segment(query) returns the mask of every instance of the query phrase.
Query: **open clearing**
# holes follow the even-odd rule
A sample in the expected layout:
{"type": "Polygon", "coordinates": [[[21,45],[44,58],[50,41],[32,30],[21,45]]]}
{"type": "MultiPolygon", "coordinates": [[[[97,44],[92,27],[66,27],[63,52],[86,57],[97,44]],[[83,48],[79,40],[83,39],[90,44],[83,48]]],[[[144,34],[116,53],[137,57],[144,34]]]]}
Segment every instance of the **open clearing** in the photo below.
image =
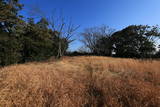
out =
{"type": "Polygon", "coordinates": [[[80,56],[78,57],[63,57],[60,61],[36,62],[29,63],[9,66],[4,68],[0,69],[0,107],[160,107],[160,61],[146,61],[130,59],[112,58],[107,57],[85,56],[80,56]]]}

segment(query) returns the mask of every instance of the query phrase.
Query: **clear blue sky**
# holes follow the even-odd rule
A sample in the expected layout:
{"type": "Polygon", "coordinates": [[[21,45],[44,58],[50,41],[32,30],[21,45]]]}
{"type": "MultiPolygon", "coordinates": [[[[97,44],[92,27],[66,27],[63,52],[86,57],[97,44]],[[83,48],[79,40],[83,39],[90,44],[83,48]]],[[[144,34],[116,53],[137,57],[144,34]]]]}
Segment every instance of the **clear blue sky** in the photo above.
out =
{"type": "MultiPolygon", "coordinates": [[[[116,28],[114,29],[119,30],[129,25],[134,24],[143,24],[154,25],[159,24],[160,26],[160,0],[21,0],[21,3],[25,4],[23,12],[21,13],[27,16],[27,11],[33,7],[40,7],[43,12],[47,14],[51,14],[53,10],[60,10],[62,11],[64,16],[69,18],[71,17],[74,23],[81,26],[78,31],[79,32],[83,31],[83,29],[89,27],[98,26],[104,24],[111,27],[112,28],[116,28]]],[[[78,40],[71,44],[70,48],[71,50],[75,50],[81,46],[81,44],[78,40]]],[[[78,39],[80,37],[76,36],[77,40],[78,39]]]]}

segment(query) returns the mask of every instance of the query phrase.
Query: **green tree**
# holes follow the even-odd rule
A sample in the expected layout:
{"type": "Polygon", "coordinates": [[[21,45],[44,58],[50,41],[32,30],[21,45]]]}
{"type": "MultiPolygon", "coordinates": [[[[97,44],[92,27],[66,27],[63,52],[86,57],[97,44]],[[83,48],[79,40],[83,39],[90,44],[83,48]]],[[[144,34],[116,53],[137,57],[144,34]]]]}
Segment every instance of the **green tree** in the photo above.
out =
{"type": "Polygon", "coordinates": [[[115,46],[116,55],[122,57],[142,57],[140,58],[146,57],[150,57],[155,51],[155,43],[154,39],[158,36],[159,36],[159,32],[158,29],[160,29],[156,26],[150,27],[152,26],[145,26],[141,25],[137,26],[135,24],[113,34],[112,38],[113,44],[114,48],[115,46]]]}
{"type": "Polygon", "coordinates": [[[33,19],[31,17],[28,21],[28,23],[25,29],[25,33],[22,37],[21,39],[22,45],[22,62],[30,61],[34,61],[37,60],[35,61],[43,60],[47,58],[48,58],[53,55],[53,42],[51,38],[51,36],[48,29],[43,27],[46,26],[47,28],[47,24],[42,22],[42,18],[39,22],[35,24],[33,19]]]}
{"type": "Polygon", "coordinates": [[[68,44],[73,40],[69,39],[72,37],[73,33],[77,28],[73,27],[71,23],[67,26],[62,20],[62,22],[59,27],[55,27],[55,25],[50,23],[44,18],[42,17],[36,24],[33,18],[29,18],[27,23],[26,23],[18,13],[20,9],[21,10],[23,6],[19,2],[19,0],[1,0],[0,3],[0,65],[4,66],[7,65],[16,63],[20,63],[30,61],[38,61],[47,59],[52,56],[55,56],[59,58],[64,55],[68,47],[68,44]]]}
{"type": "Polygon", "coordinates": [[[17,26],[22,21],[21,19],[22,15],[21,17],[18,13],[19,10],[21,10],[23,5],[19,3],[19,0],[1,0],[0,3],[0,28],[4,31],[10,33],[8,34],[12,34],[15,30],[17,26]]]}
{"type": "Polygon", "coordinates": [[[111,38],[110,36],[104,36],[106,37],[102,37],[97,40],[95,47],[96,50],[94,50],[94,53],[98,55],[109,56],[113,55],[112,54],[112,46],[113,48],[111,38]]]}
{"type": "Polygon", "coordinates": [[[22,21],[20,16],[18,15],[18,11],[21,10],[22,6],[19,2],[18,0],[1,0],[0,3],[0,65],[3,66],[15,63],[19,63],[21,55],[20,53],[21,49],[21,45],[17,36],[18,35],[20,35],[23,31],[22,26],[19,25],[23,25],[23,21],[22,21]]]}
{"type": "Polygon", "coordinates": [[[14,37],[9,36],[8,33],[0,32],[0,66],[11,65],[9,64],[19,63],[20,61],[21,54],[20,53],[21,48],[17,39],[14,37]]]}

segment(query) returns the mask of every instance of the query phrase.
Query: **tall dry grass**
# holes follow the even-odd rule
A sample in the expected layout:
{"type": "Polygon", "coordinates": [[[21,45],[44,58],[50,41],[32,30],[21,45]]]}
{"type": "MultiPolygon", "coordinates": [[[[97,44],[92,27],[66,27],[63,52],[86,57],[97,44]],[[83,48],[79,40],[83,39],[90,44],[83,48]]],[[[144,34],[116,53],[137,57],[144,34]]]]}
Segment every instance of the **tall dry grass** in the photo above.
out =
{"type": "Polygon", "coordinates": [[[113,58],[101,57],[66,57],[59,61],[52,61],[41,63],[30,63],[6,67],[0,70],[0,107],[160,107],[160,61],[147,61],[128,59],[113,58]]]}

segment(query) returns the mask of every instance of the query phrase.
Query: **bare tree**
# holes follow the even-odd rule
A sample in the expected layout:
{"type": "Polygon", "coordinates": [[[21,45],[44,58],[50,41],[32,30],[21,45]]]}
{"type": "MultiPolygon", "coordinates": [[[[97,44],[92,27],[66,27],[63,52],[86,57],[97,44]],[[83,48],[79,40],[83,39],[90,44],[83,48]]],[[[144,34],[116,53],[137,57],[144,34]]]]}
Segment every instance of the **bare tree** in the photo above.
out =
{"type": "MultiPolygon", "coordinates": [[[[36,18],[44,18],[48,21],[49,25],[49,28],[55,33],[54,37],[56,35],[58,39],[58,51],[56,57],[56,58],[60,59],[59,58],[64,55],[65,51],[66,50],[62,49],[62,42],[67,42],[67,44],[69,44],[74,41],[73,36],[75,35],[76,31],[80,26],[79,25],[75,25],[73,24],[71,19],[67,20],[63,15],[62,12],[58,12],[58,14],[56,10],[53,10],[51,15],[46,15],[41,9],[36,6],[32,6],[32,8],[30,12],[28,13],[32,16],[36,18]],[[63,40],[65,41],[62,41],[63,40]]],[[[65,48],[67,48],[66,46],[65,48]]]]}
{"type": "Polygon", "coordinates": [[[72,38],[74,35],[76,31],[80,26],[77,26],[72,23],[71,18],[68,22],[63,16],[63,15],[58,16],[60,17],[56,17],[54,14],[52,15],[48,18],[48,21],[50,25],[50,27],[52,30],[57,32],[56,36],[59,38],[58,41],[58,52],[56,58],[58,58],[58,59],[62,56],[64,55],[65,50],[62,49],[62,43],[61,39],[65,39],[66,40],[68,44],[74,41],[74,39],[72,38]]]}
{"type": "Polygon", "coordinates": [[[96,45],[98,40],[103,37],[109,37],[113,34],[115,30],[108,27],[108,26],[103,25],[99,27],[94,27],[85,29],[83,33],[81,33],[81,34],[83,38],[81,41],[82,41],[82,42],[85,46],[85,47],[89,49],[92,54],[95,49],[96,51],[96,45]]]}

